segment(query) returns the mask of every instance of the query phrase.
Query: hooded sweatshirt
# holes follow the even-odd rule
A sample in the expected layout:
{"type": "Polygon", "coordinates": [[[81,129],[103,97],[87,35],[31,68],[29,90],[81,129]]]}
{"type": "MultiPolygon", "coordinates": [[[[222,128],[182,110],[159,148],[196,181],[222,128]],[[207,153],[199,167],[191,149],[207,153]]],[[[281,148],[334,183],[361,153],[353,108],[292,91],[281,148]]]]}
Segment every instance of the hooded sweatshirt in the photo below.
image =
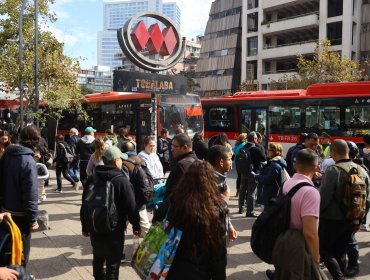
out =
{"type": "MultiPolygon", "coordinates": [[[[123,230],[122,231],[126,228],[126,224],[127,218],[132,225],[134,231],[140,230],[140,226],[139,221],[140,221],[138,209],[137,211],[136,207],[135,198],[133,188],[131,184],[121,170],[118,169],[114,166],[99,165],[95,167],[95,172],[94,176],[89,178],[86,185],[95,184],[99,184],[99,181],[104,182],[110,180],[118,175],[123,175],[111,181],[114,187],[114,196],[115,204],[118,210],[119,220],[117,230],[123,230]]],[[[84,200],[86,193],[87,188],[84,189],[82,200],[84,200]]],[[[83,231],[87,231],[82,223],[83,231]]]]}
{"type": "Polygon", "coordinates": [[[93,153],[95,148],[94,147],[94,143],[95,137],[91,135],[85,135],[79,140],[76,146],[76,150],[75,152],[80,155],[80,160],[87,161],[91,158],[90,157],[93,153]]]}
{"type": "Polygon", "coordinates": [[[0,162],[0,178],[1,182],[0,189],[0,202],[2,210],[9,212],[14,216],[25,216],[30,225],[37,221],[38,199],[38,193],[37,172],[36,163],[34,159],[34,153],[31,149],[21,145],[10,145],[6,150],[0,162]]]}

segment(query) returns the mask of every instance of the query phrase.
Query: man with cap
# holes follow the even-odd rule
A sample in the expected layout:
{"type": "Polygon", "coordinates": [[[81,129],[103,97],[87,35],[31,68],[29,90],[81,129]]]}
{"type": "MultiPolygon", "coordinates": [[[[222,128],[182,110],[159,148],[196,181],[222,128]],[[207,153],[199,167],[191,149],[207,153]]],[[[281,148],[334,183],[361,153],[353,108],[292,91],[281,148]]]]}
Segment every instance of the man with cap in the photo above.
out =
{"type": "Polygon", "coordinates": [[[95,139],[94,134],[96,131],[95,129],[91,127],[87,127],[84,132],[84,136],[77,142],[75,153],[79,156],[80,166],[80,180],[82,184],[83,187],[85,187],[87,179],[86,169],[88,164],[88,162],[91,156],[94,152],[94,143],[93,143],[95,139]]]}
{"type": "MultiPolygon", "coordinates": [[[[123,173],[122,168],[123,160],[127,160],[128,156],[121,152],[119,148],[113,146],[107,148],[104,152],[102,157],[104,165],[96,166],[95,173],[87,182],[87,186],[93,185],[98,187],[105,184],[108,180],[113,184],[114,190],[114,200],[118,215],[118,222],[116,227],[110,233],[100,235],[90,232],[82,222],[82,234],[85,236],[90,236],[91,242],[93,249],[93,274],[95,279],[119,279],[119,270],[124,243],[127,218],[133,227],[133,233],[139,236],[141,232],[139,222],[139,213],[137,209],[132,185],[123,173]],[[104,271],[104,264],[107,266],[104,271]]],[[[83,201],[88,192],[86,187],[83,193],[83,201]]]]}

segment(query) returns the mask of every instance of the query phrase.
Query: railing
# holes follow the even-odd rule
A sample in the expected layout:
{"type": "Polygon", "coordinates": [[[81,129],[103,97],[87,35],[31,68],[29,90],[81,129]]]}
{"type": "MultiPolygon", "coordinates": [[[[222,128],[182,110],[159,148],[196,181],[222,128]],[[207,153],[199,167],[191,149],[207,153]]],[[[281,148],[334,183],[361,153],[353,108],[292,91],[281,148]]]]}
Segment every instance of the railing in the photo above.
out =
{"type": "Polygon", "coordinates": [[[269,49],[282,47],[298,45],[316,42],[318,42],[318,39],[313,39],[311,40],[298,42],[285,44],[273,46],[269,45],[266,46],[265,44],[264,49],[269,49]]]}
{"type": "Polygon", "coordinates": [[[292,68],[292,69],[279,70],[273,71],[265,71],[264,70],[263,75],[275,74],[278,74],[292,72],[297,72],[297,69],[296,68],[292,68]]]}
{"type": "Polygon", "coordinates": [[[298,15],[290,17],[280,19],[272,21],[268,21],[264,20],[261,22],[261,25],[265,25],[278,22],[283,21],[289,20],[291,19],[298,18],[314,14],[319,15],[319,13],[320,12],[316,11],[314,12],[303,14],[298,15]]]}

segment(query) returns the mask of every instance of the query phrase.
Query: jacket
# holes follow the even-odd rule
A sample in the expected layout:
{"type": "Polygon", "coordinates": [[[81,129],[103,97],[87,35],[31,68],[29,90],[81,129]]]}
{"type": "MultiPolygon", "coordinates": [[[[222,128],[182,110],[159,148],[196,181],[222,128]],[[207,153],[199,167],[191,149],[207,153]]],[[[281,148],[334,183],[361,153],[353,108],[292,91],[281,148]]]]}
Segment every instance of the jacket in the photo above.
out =
{"type": "Polygon", "coordinates": [[[289,229],[278,237],[274,246],[272,257],[272,262],[275,267],[274,279],[279,280],[327,280],[327,278],[319,266],[319,265],[314,262],[308,250],[302,231],[298,231],[289,229]]]}
{"type": "MultiPolygon", "coordinates": [[[[226,280],[226,274],[227,254],[226,245],[226,219],[220,210],[219,217],[223,226],[220,238],[221,240],[221,244],[218,249],[212,252],[205,252],[199,257],[199,261],[195,262],[191,259],[191,255],[193,244],[190,243],[186,233],[184,231],[175,256],[168,275],[166,279],[169,280],[207,280],[211,279],[214,280],[226,280]]],[[[169,208],[169,201],[165,201],[154,214],[152,223],[163,221],[169,208]]],[[[195,226],[193,230],[196,230],[195,226]]]]}
{"type": "Polygon", "coordinates": [[[80,139],[77,135],[72,135],[67,141],[68,145],[69,145],[74,149],[76,149],[77,144],[80,139]]]}
{"type": "Polygon", "coordinates": [[[170,174],[166,182],[166,187],[165,198],[167,198],[170,194],[175,186],[177,185],[180,180],[182,176],[187,170],[192,163],[198,159],[194,151],[192,151],[177,159],[177,161],[170,174]]]}
{"type": "MultiPolygon", "coordinates": [[[[140,226],[139,222],[140,220],[139,213],[136,207],[135,199],[133,190],[131,184],[121,170],[120,170],[113,166],[98,165],[96,167],[94,176],[90,177],[87,182],[87,187],[91,184],[97,184],[101,181],[107,181],[118,175],[122,174],[122,176],[117,178],[112,181],[114,188],[114,196],[115,204],[117,208],[118,216],[118,223],[117,230],[122,230],[122,234],[126,226],[127,218],[132,225],[134,231],[140,230],[140,226]]],[[[86,190],[89,188],[84,188],[82,196],[82,202],[86,195],[86,190]]],[[[82,225],[82,231],[86,232],[83,222],[82,225]]]]}
{"type": "Polygon", "coordinates": [[[65,157],[66,153],[65,146],[66,148],[68,144],[64,142],[59,142],[61,143],[57,143],[56,148],[56,155],[53,161],[57,163],[55,164],[58,166],[63,166],[68,165],[68,162],[65,161],[65,157]]]}
{"type": "Polygon", "coordinates": [[[198,159],[203,160],[205,160],[207,156],[208,151],[208,147],[204,141],[200,140],[198,141],[193,141],[193,147],[192,145],[193,150],[195,153],[198,159]]]}
{"type": "Polygon", "coordinates": [[[89,135],[85,135],[77,142],[75,153],[79,155],[79,159],[83,161],[87,161],[89,160],[91,155],[93,154],[95,149],[94,144],[94,140],[95,140],[94,136],[89,135]]]}
{"type": "Polygon", "coordinates": [[[141,161],[145,163],[150,172],[151,176],[152,174],[153,179],[159,179],[164,178],[163,167],[161,162],[157,154],[155,153],[148,154],[144,151],[142,151],[137,155],[140,157],[141,161]]]}
{"type": "MultiPolygon", "coordinates": [[[[337,203],[343,201],[344,195],[344,186],[348,180],[348,175],[345,171],[334,165],[332,165],[326,169],[326,171],[322,178],[321,182],[320,191],[321,198],[320,209],[320,219],[332,220],[336,220],[338,221],[346,219],[340,207],[341,203],[337,203]]],[[[359,175],[365,182],[367,186],[367,195],[369,195],[369,184],[370,180],[365,170],[358,165],[353,162],[349,159],[344,159],[337,162],[338,163],[345,163],[358,169],[359,175]]]]}
{"type": "Polygon", "coordinates": [[[258,187],[262,189],[259,197],[257,197],[257,201],[263,205],[267,205],[270,199],[277,197],[278,192],[282,185],[282,175],[283,169],[287,167],[285,160],[281,156],[275,157],[267,162],[267,163],[263,168],[260,174],[256,176],[256,178],[259,184],[258,187]]]}
{"type": "Polygon", "coordinates": [[[236,157],[241,149],[245,146],[246,142],[243,142],[235,146],[233,150],[234,154],[234,156],[233,163],[235,167],[236,165],[236,157]]]}
{"type": "Polygon", "coordinates": [[[0,185],[1,208],[9,212],[14,216],[26,216],[30,225],[37,221],[38,199],[38,193],[37,170],[36,163],[34,159],[34,152],[29,148],[19,145],[10,145],[6,150],[0,162],[0,173],[1,187],[0,185]]]}
{"type": "Polygon", "coordinates": [[[157,154],[160,159],[162,163],[167,163],[169,162],[170,154],[170,139],[165,139],[161,137],[159,137],[157,141],[157,154]]]}

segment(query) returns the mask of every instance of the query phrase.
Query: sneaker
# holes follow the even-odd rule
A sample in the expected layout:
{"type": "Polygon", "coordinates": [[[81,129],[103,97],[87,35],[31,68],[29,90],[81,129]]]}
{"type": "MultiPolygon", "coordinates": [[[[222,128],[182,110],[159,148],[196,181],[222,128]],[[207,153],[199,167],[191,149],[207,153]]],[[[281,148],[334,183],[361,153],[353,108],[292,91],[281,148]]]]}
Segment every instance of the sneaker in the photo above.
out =
{"type": "Polygon", "coordinates": [[[57,189],[55,189],[54,192],[58,193],[62,193],[64,191],[57,189]]]}
{"type": "Polygon", "coordinates": [[[248,217],[257,218],[259,215],[253,212],[249,212],[251,213],[246,213],[246,217],[248,217]]]}
{"type": "Polygon", "coordinates": [[[121,260],[121,264],[124,264],[126,262],[126,258],[125,253],[122,253],[121,260]]]}
{"type": "Polygon", "coordinates": [[[41,200],[44,201],[47,199],[46,194],[41,196],[41,200]]]}
{"type": "Polygon", "coordinates": [[[359,266],[357,265],[353,266],[348,266],[345,273],[345,276],[351,278],[356,276],[359,272],[359,266]]]}

